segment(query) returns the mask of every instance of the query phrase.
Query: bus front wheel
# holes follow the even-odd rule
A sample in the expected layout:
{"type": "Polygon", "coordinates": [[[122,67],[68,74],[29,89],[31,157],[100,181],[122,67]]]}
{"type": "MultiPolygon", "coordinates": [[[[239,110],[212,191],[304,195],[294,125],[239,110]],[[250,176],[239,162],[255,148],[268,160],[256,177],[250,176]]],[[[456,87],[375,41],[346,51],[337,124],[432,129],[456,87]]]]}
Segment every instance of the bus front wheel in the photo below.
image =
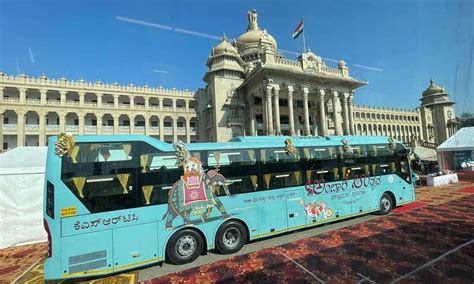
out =
{"type": "Polygon", "coordinates": [[[231,220],[225,223],[220,227],[217,233],[216,238],[216,247],[219,252],[223,254],[228,254],[233,253],[239,251],[243,247],[246,242],[248,237],[247,235],[247,231],[244,225],[240,222],[231,220]]]}
{"type": "Polygon", "coordinates": [[[379,214],[381,215],[385,215],[391,212],[391,211],[393,207],[393,202],[392,198],[388,193],[384,193],[381,198],[380,201],[380,205],[379,214]]]}
{"type": "Polygon", "coordinates": [[[203,250],[204,245],[204,241],[202,237],[199,233],[194,230],[189,229],[185,229],[180,231],[173,235],[169,241],[166,249],[168,258],[171,263],[176,264],[184,264],[189,263],[193,261],[199,257],[203,250]]]}

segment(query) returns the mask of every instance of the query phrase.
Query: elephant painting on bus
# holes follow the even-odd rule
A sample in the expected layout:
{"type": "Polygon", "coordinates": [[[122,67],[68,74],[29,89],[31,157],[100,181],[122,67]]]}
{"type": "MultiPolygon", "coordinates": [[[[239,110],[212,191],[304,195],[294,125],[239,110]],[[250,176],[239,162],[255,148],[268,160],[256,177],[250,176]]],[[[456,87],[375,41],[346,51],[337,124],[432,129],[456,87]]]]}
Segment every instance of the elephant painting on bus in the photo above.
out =
{"type": "Polygon", "coordinates": [[[202,168],[202,162],[190,154],[183,142],[179,141],[174,146],[179,161],[179,165],[183,167],[183,174],[180,179],[174,184],[169,192],[168,203],[168,211],[164,214],[163,219],[166,219],[166,228],[171,230],[173,221],[177,216],[181,216],[186,224],[191,222],[190,217],[193,212],[201,212],[200,219],[204,222],[210,215],[214,207],[218,208],[224,219],[229,217],[223,205],[217,196],[220,187],[223,187],[227,196],[231,195],[226,184],[226,178],[219,173],[218,170],[210,170],[205,174],[202,168]]]}

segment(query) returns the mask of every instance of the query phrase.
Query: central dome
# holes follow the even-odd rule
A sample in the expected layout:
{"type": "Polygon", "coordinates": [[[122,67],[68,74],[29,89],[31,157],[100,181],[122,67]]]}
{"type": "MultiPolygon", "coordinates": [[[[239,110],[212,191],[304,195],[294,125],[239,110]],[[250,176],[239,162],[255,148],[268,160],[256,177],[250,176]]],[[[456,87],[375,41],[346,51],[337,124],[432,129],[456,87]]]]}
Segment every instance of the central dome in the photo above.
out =
{"type": "Polygon", "coordinates": [[[239,49],[245,45],[255,43],[265,43],[270,44],[276,51],[277,45],[277,44],[274,38],[265,30],[250,30],[243,34],[239,37],[236,40],[236,44],[239,49]]]}
{"type": "Polygon", "coordinates": [[[236,39],[236,46],[240,52],[249,53],[249,52],[262,47],[267,47],[275,52],[277,48],[277,44],[275,40],[265,29],[261,30],[258,25],[257,18],[257,14],[255,10],[247,12],[248,18],[248,24],[247,31],[236,39]]]}

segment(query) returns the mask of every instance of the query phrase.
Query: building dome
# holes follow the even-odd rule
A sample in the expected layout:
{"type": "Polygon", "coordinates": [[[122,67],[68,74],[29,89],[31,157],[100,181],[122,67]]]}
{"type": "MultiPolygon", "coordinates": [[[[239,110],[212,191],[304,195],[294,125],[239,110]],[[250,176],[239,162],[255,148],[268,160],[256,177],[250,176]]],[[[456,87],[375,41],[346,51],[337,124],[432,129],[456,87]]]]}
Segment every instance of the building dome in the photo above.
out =
{"type": "Polygon", "coordinates": [[[268,48],[274,52],[275,52],[277,48],[277,44],[274,38],[265,29],[261,30],[258,25],[257,18],[257,12],[254,10],[247,12],[248,18],[248,24],[247,31],[236,39],[236,46],[240,54],[241,55],[252,54],[262,48],[268,48]]]}
{"type": "Polygon", "coordinates": [[[237,48],[241,48],[249,44],[257,44],[262,43],[262,45],[270,45],[275,51],[277,48],[277,44],[274,38],[264,29],[265,30],[252,30],[248,31],[237,38],[236,42],[237,48]]]}
{"type": "Polygon", "coordinates": [[[228,41],[226,36],[224,35],[223,34],[222,41],[221,43],[220,43],[212,49],[212,56],[223,54],[225,53],[234,55],[238,55],[237,49],[229,42],[228,41]]]}
{"type": "Polygon", "coordinates": [[[444,87],[436,85],[432,79],[431,78],[429,87],[424,91],[422,95],[424,96],[428,96],[434,94],[441,94],[445,93],[444,87]]]}

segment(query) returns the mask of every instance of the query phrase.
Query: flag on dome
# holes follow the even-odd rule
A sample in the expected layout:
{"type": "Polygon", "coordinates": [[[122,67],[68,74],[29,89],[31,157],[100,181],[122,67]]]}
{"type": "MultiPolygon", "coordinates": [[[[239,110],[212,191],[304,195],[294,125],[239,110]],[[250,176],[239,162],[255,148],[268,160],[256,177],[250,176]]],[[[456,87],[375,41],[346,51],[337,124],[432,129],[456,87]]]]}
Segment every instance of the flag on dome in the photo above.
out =
{"type": "Polygon", "coordinates": [[[304,26],[303,19],[302,19],[296,28],[293,34],[293,39],[296,39],[303,31],[304,26]]]}

